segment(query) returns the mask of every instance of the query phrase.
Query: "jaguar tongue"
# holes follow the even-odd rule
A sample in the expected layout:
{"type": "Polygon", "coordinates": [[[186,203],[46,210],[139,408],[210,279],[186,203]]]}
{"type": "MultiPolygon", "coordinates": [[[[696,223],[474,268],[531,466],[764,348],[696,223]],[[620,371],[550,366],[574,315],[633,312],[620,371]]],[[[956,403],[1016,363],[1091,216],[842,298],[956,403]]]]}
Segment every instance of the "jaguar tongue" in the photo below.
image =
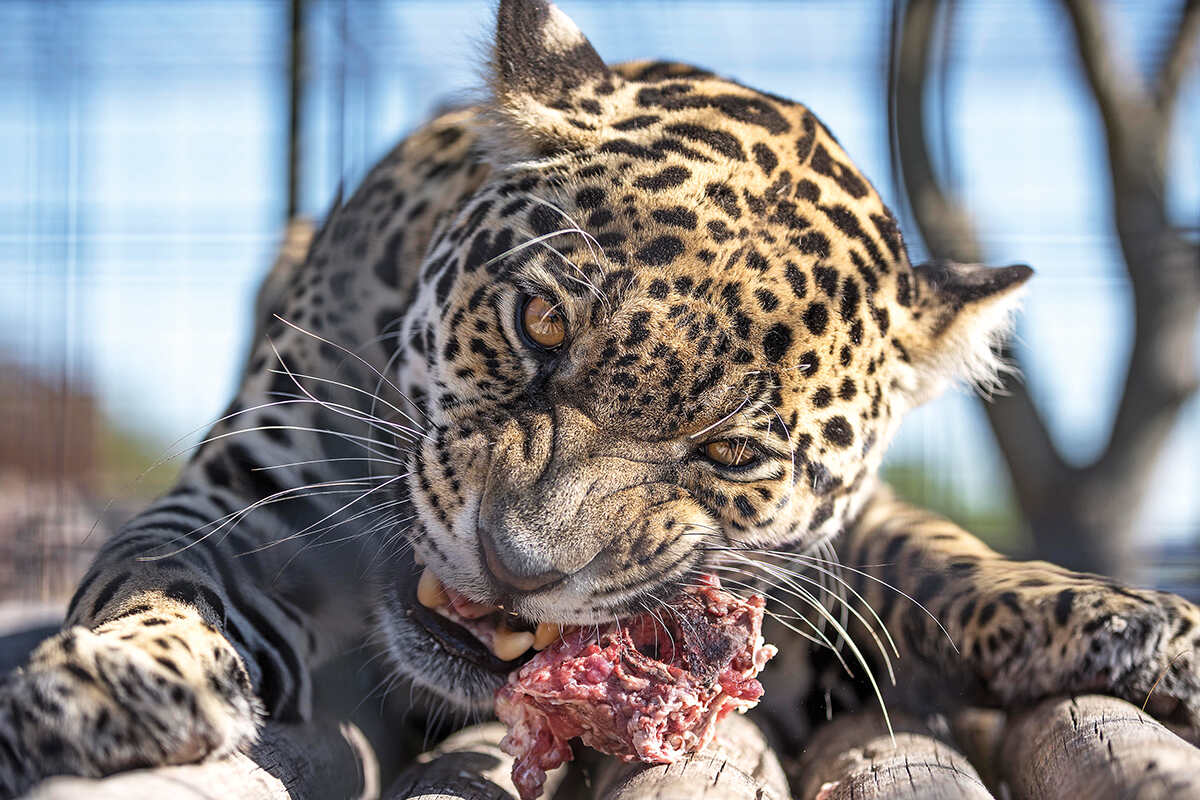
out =
{"type": "Polygon", "coordinates": [[[755,677],[777,650],[763,641],[761,628],[764,600],[757,595],[743,601],[721,590],[713,578],[707,586],[686,588],[669,603],[671,614],[644,614],[597,629],[582,629],[564,636],[512,673],[496,695],[496,714],[510,728],[500,747],[516,758],[512,776],[523,800],[539,797],[548,771],[573,758],[568,740],[579,736],[586,745],[624,759],[668,764],[700,748],[712,738],[715,724],[731,710],[744,711],[757,704],[763,689],[755,677]]]}

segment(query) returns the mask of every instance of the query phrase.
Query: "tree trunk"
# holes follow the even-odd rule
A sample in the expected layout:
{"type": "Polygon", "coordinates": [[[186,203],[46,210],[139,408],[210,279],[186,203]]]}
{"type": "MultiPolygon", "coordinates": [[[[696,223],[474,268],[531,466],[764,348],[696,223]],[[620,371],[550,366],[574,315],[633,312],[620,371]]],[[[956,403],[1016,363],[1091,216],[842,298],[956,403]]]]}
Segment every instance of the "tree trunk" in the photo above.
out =
{"type": "MultiPolygon", "coordinates": [[[[1177,98],[1200,36],[1200,1],[1185,0],[1173,38],[1150,86],[1117,57],[1104,24],[1104,6],[1094,0],[1061,0],[1071,23],[1085,79],[1092,91],[1108,147],[1114,221],[1133,294],[1134,337],[1121,396],[1105,450],[1092,464],[1076,467],[1064,461],[1028,391],[1019,381],[1008,380],[1004,391],[985,404],[986,414],[1008,468],[1018,505],[1029,526],[1038,556],[1073,569],[1129,578],[1135,565],[1134,540],[1137,522],[1158,460],[1184,404],[1197,391],[1195,332],[1200,313],[1200,249],[1171,224],[1166,211],[1166,154],[1177,98]]],[[[967,212],[939,181],[930,154],[923,106],[933,66],[933,30],[949,4],[944,0],[899,0],[893,33],[888,105],[894,166],[911,213],[932,256],[967,262],[984,261],[983,249],[967,212]]],[[[1111,359],[1110,353],[1095,353],[1093,359],[1111,359]]]]}

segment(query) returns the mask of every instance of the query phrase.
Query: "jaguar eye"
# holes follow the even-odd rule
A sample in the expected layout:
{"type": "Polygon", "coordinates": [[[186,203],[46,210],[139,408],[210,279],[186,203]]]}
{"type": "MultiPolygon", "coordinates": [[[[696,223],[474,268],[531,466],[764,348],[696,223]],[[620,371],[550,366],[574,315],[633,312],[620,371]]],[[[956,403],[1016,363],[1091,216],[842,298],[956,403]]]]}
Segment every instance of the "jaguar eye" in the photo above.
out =
{"type": "Polygon", "coordinates": [[[739,439],[729,439],[712,441],[704,445],[702,449],[704,456],[714,463],[727,467],[747,467],[758,459],[748,439],[741,438],[739,439]]]}
{"type": "Polygon", "coordinates": [[[561,345],[565,339],[566,333],[565,319],[547,299],[532,294],[524,299],[519,316],[519,321],[523,334],[532,345],[545,350],[552,350],[561,345]]]}

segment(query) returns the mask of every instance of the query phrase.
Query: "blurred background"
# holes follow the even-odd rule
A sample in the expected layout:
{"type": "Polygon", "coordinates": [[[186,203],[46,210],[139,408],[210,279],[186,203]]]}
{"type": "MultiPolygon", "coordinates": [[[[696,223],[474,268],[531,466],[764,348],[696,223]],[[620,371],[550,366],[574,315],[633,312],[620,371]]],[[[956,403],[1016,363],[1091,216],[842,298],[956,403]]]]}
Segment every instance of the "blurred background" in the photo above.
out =
{"type": "MultiPolygon", "coordinates": [[[[907,497],[948,514],[1006,552],[1058,561],[1196,595],[1200,579],[1200,406],[1193,387],[1200,368],[1200,90],[1196,56],[1200,17],[1195,0],[1040,0],[727,2],[561,0],[608,61],[657,57],[693,62],[812,106],[900,216],[914,263],[932,256],[1035,266],[1037,273],[1011,354],[1025,375],[988,409],[968,394],[949,395],[910,416],[888,458],[888,476],[907,497]]],[[[351,190],[371,163],[440,104],[470,96],[490,30],[491,3],[444,0],[124,0],[6,0],[0,4],[0,602],[55,604],[67,597],[94,550],[122,519],[169,483],[183,453],[228,403],[250,337],[253,296],[294,213],[319,219],[342,185],[351,190]]]]}

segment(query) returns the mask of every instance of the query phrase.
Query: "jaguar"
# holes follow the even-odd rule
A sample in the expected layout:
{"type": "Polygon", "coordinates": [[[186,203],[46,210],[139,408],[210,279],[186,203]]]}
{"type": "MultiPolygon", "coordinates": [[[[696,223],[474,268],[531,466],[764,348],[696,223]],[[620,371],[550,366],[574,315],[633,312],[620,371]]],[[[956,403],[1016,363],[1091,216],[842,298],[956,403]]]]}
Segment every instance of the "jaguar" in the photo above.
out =
{"type": "MultiPolygon", "coordinates": [[[[896,219],[818,117],[805,106],[684,64],[649,61],[608,66],[571,19],[546,0],[500,0],[483,101],[439,114],[385,155],[311,239],[284,252],[258,294],[255,340],[234,399],[166,492],[107,541],[73,597],[64,627],[0,684],[0,793],[8,797],[53,774],[100,776],[137,767],[190,763],[248,747],[265,719],[306,719],[313,711],[313,667],[367,640],[379,643],[391,675],[433,702],[484,715],[506,674],[565,629],[642,613],[701,575],[722,576],[733,591],[765,586],[783,602],[841,599],[895,640],[901,683],[929,675],[957,696],[1008,707],[1060,692],[1102,691],[1189,726],[1200,716],[1199,610],[1184,599],[1041,563],[1007,560],[952,523],[897,499],[877,477],[882,457],[904,414],[955,383],[990,388],[1004,366],[997,355],[1032,271],[1028,267],[910,262],[896,219]],[[840,561],[850,595],[815,577],[840,561]]],[[[796,630],[839,647],[822,624],[796,630]]],[[[810,652],[799,636],[780,645],[799,658],[810,652]]],[[[806,613],[837,623],[812,602],[806,613]]]]}

